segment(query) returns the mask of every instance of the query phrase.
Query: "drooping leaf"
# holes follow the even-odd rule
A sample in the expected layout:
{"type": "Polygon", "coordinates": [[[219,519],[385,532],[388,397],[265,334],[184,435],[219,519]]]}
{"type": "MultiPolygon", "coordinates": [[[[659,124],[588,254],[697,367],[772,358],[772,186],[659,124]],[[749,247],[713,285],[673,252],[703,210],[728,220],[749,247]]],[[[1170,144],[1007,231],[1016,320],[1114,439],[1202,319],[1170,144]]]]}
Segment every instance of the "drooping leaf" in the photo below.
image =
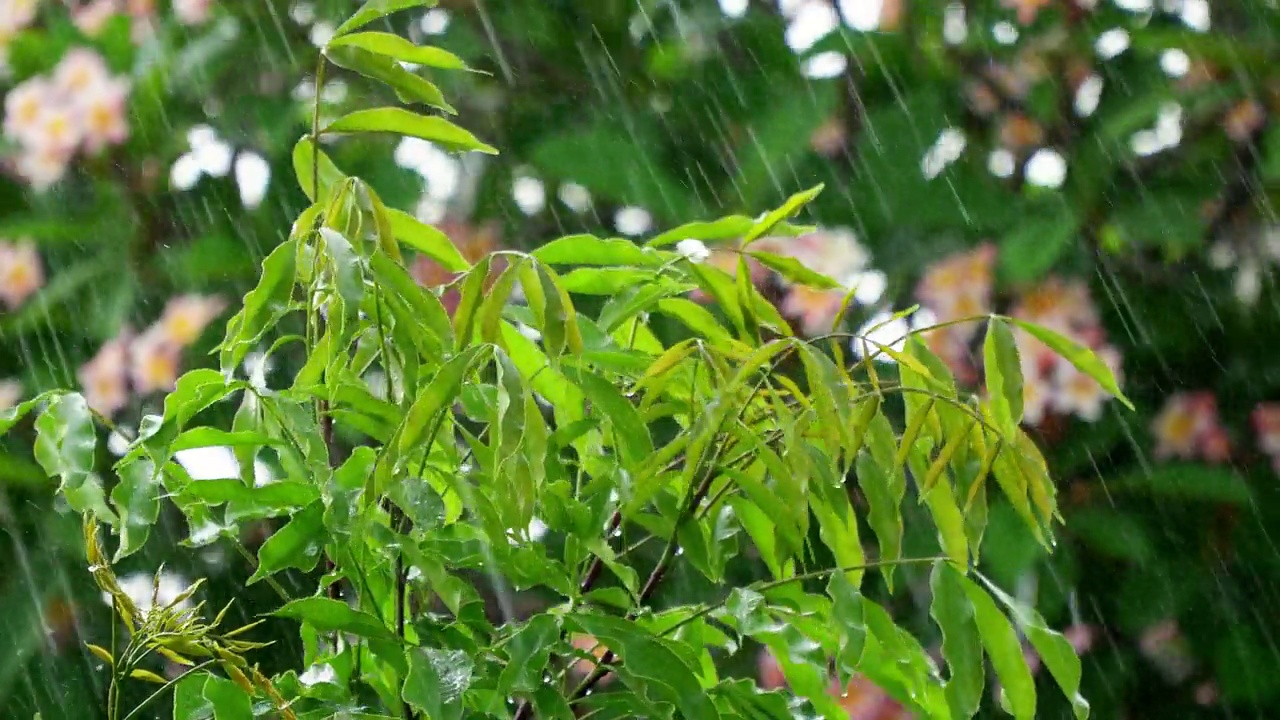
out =
{"type": "Polygon", "coordinates": [[[936,561],[931,576],[932,602],[930,612],[942,632],[942,652],[950,673],[945,690],[949,705],[954,715],[961,718],[972,717],[978,710],[984,690],[984,666],[982,646],[971,605],[954,567],[944,561],[936,561]]]}
{"type": "Polygon", "coordinates": [[[956,577],[971,605],[975,622],[983,645],[1001,683],[1013,715],[1020,720],[1035,717],[1036,703],[1035,683],[1024,657],[1021,644],[1009,620],[985,591],[975,583],[957,573],[956,577]]]}
{"type": "Polygon", "coordinates": [[[393,235],[404,244],[426,255],[450,272],[465,272],[471,265],[446,235],[436,228],[420,221],[408,213],[388,207],[387,215],[393,235]]]}
{"type": "Polygon", "coordinates": [[[1134,407],[1121,390],[1112,371],[1088,348],[1052,330],[1027,321],[1011,318],[1010,321],[1042,342],[1059,355],[1070,362],[1081,372],[1096,380],[1101,387],[1117,399],[1129,409],[1133,411],[1134,407]]]}
{"type": "Polygon", "coordinates": [[[987,387],[993,414],[1001,431],[1011,436],[1022,419],[1023,405],[1023,380],[1018,350],[1012,333],[1004,321],[993,316],[989,321],[984,346],[984,367],[987,387]]]}
{"type": "Polygon", "coordinates": [[[58,478],[60,482],[58,490],[77,513],[93,513],[102,519],[113,524],[117,522],[116,515],[107,505],[101,480],[95,471],[95,458],[97,446],[97,435],[90,409],[84,397],[76,393],[57,395],[34,422],[37,433],[34,450],[35,459],[49,476],[58,478]]]}
{"type": "Polygon", "coordinates": [[[120,543],[113,561],[118,561],[142,548],[149,536],[151,527],[158,518],[160,507],[160,497],[163,490],[160,481],[161,476],[153,462],[144,457],[117,469],[121,480],[111,492],[112,503],[120,517],[120,543]]]}

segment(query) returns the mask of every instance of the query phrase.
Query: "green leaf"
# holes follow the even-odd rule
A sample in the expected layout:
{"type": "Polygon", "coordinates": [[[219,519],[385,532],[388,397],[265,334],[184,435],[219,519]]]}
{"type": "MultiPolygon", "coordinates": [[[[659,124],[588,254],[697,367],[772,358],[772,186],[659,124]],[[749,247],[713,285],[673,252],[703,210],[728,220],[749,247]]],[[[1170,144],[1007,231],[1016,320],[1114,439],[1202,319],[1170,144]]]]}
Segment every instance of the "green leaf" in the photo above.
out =
{"type": "Polygon", "coordinates": [[[650,266],[660,266],[667,262],[659,253],[641,247],[629,240],[618,238],[602,239],[592,235],[582,234],[555,239],[533,251],[532,255],[542,262],[553,265],[586,265],[605,266],[610,265],[643,267],[650,266]]]}
{"type": "MultiPolygon", "coordinates": [[[[456,114],[456,110],[445,100],[439,88],[432,83],[404,68],[397,60],[353,46],[332,46],[325,49],[325,57],[337,65],[383,83],[393,89],[400,100],[406,103],[420,103],[435,107],[449,114],[456,114]]],[[[381,128],[376,131],[391,131],[381,128]]]]}
{"type": "Polygon", "coordinates": [[[324,504],[317,500],[297,514],[284,526],[264,542],[258,553],[258,567],[246,583],[250,585],[278,571],[292,567],[308,572],[315,568],[323,552],[325,534],[323,524],[324,504]]]}
{"type": "Polygon", "coordinates": [[[657,311],[676,319],[697,334],[718,346],[730,346],[740,344],[719,322],[714,315],[698,303],[682,298],[668,298],[658,301],[656,307],[657,311]]]}
{"type": "Polygon", "coordinates": [[[608,267],[606,268],[580,268],[572,270],[561,278],[562,285],[566,292],[590,295],[614,295],[630,287],[655,282],[655,276],[652,270],[628,268],[608,267]]]}
{"type": "Polygon", "coordinates": [[[408,213],[388,207],[387,216],[394,236],[401,242],[417,251],[426,255],[450,272],[464,272],[471,267],[471,263],[466,260],[457,248],[443,232],[418,220],[408,213]]]}
{"type": "Polygon", "coordinates": [[[1064,202],[1056,202],[1053,208],[1047,211],[1026,213],[1001,240],[999,258],[1002,277],[1008,282],[1021,283],[1039,280],[1073,247],[1073,242],[1077,236],[1078,218],[1064,202]]]}
{"type": "Polygon", "coordinates": [[[384,132],[424,139],[456,151],[477,151],[488,154],[498,154],[496,149],[480,141],[468,131],[440,117],[419,115],[400,108],[384,107],[353,112],[335,121],[326,128],[324,132],[384,132]]]}
{"type": "Polygon", "coordinates": [[[566,368],[565,375],[581,389],[596,411],[603,413],[613,427],[613,437],[625,467],[634,470],[650,459],[654,452],[654,447],[646,424],[637,409],[616,387],[599,375],[577,368],[566,368]]]}
{"type": "Polygon", "coordinates": [[[505,695],[512,691],[523,692],[532,692],[545,685],[543,675],[551,654],[560,636],[560,627],[557,617],[546,614],[535,616],[513,634],[505,645],[508,662],[497,681],[497,694],[505,695]]]}
{"type": "Polygon", "coordinates": [[[429,440],[427,433],[438,414],[449,407],[456,398],[463,380],[475,361],[487,348],[479,346],[469,348],[455,356],[443,365],[429,384],[418,396],[407,412],[399,440],[399,452],[405,455],[429,440]]]}
{"type": "Polygon", "coordinates": [[[461,650],[445,650],[433,648],[412,648],[408,654],[409,672],[404,682],[402,693],[404,700],[431,720],[457,720],[462,717],[463,708],[462,697],[472,681],[473,664],[468,652],[461,650]]]}
{"type": "Polygon", "coordinates": [[[274,616],[294,619],[305,622],[321,632],[345,632],[376,640],[399,642],[394,634],[377,618],[367,613],[351,608],[347,603],[322,597],[309,597],[291,601],[270,614],[274,616]]]}
{"type": "Polygon", "coordinates": [[[708,242],[715,242],[740,238],[751,229],[754,223],[754,219],[741,215],[734,215],[711,221],[690,222],[665,232],[649,240],[645,246],[657,248],[675,244],[684,239],[692,239],[708,242]]]}
{"type": "Polygon", "coordinates": [[[169,450],[174,453],[188,449],[217,446],[234,447],[278,445],[283,445],[284,441],[258,432],[248,431],[231,432],[212,427],[202,426],[189,429],[181,433],[170,446],[169,450]]]}
{"type": "Polygon", "coordinates": [[[120,481],[111,492],[112,502],[121,519],[120,534],[120,544],[112,561],[118,561],[142,548],[149,536],[150,530],[159,517],[161,489],[160,474],[150,459],[139,459],[118,469],[120,481]]]}
{"type": "Polygon", "coordinates": [[[820,289],[836,289],[842,287],[839,283],[827,276],[810,269],[793,257],[779,255],[758,251],[750,251],[745,254],[750,256],[788,280],[803,285],[820,289]]]}
{"type": "Polygon", "coordinates": [[[828,582],[827,591],[832,600],[832,620],[839,642],[838,661],[844,668],[856,668],[861,662],[867,637],[867,629],[865,625],[862,595],[843,573],[834,573],[828,582]]]}
{"type": "MultiPolygon", "coordinates": [[[[843,485],[836,487],[823,485],[810,492],[810,506],[819,523],[820,537],[830,551],[838,567],[855,567],[865,564],[865,557],[858,533],[857,520],[843,485]]],[[[863,572],[860,568],[844,573],[855,588],[860,586],[863,572]]]]}
{"type": "Polygon", "coordinates": [[[294,481],[278,481],[259,486],[247,486],[239,478],[192,481],[181,490],[181,496],[210,505],[226,503],[236,503],[248,510],[261,512],[265,515],[273,515],[305,507],[319,498],[319,491],[313,484],[294,481]]]}
{"type": "Polygon", "coordinates": [[[623,660],[618,672],[628,686],[655,702],[673,704],[682,717],[714,720],[720,717],[719,710],[708,697],[698,681],[696,672],[666,641],[648,634],[634,622],[602,616],[588,615],[574,615],[573,620],[583,631],[594,637],[616,653],[623,660]]]}
{"type": "Polygon", "coordinates": [[[1003,614],[989,595],[975,583],[957,573],[956,577],[969,601],[982,643],[1001,683],[1013,715],[1020,720],[1035,717],[1036,701],[1035,683],[1025,660],[1021,644],[1008,618],[1003,614]]]}
{"type": "MultiPolygon", "coordinates": [[[[896,560],[902,557],[903,526],[900,505],[905,492],[905,481],[895,480],[891,465],[887,467],[876,461],[871,453],[865,451],[859,454],[855,465],[858,484],[867,500],[869,506],[868,521],[879,543],[879,556],[886,560],[896,560]]],[[[882,569],[888,586],[892,588],[893,566],[882,569]]]]}
{"type": "Polygon", "coordinates": [[[1009,320],[1042,342],[1060,356],[1072,363],[1076,369],[1097,381],[1101,387],[1117,399],[1129,409],[1134,411],[1134,406],[1120,389],[1112,371],[1088,348],[1068,338],[1049,329],[1036,324],[1015,318],[1009,320]]]}
{"type": "Polygon", "coordinates": [[[235,371],[246,355],[258,344],[280,315],[287,310],[292,294],[296,276],[297,242],[289,239],[277,246],[263,262],[261,276],[256,287],[244,296],[241,309],[228,321],[226,335],[219,347],[222,372],[229,374],[235,371]]]}
{"type": "Polygon", "coordinates": [[[1082,674],[1081,662],[1070,643],[1063,635],[1047,627],[1039,613],[1015,600],[983,576],[978,575],[994,597],[1007,607],[1058,685],[1071,703],[1076,720],[1086,720],[1090,713],[1090,705],[1079,692],[1082,674]]]}
{"type": "Polygon", "coordinates": [[[441,48],[428,46],[419,46],[395,34],[382,32],[363,32],[346,35],[340,35],[329,41],[329,47],[344,46],[354,46],[376,54],[391,57],[404,62],[445,70],[471,70],[461,58],[441,48]]]}
{"type": "Polygon", "coordinates": [[[59,490],[73,510],[80,513],[92,512],[105,521],[115,524],[117,520],[115,513],[107,507],[101,480],[94,471],[97,445],[97,435],[91,412],[84,398],[77,393],[58,395],[53,399],[35,422],[37,434],[34,449],[34,457],[48,476],[60,478],[59,490]]]}
{"type": "Polygon", "coordinates": [[[750,243],[768,234],[775,226],[799,212],[804,206],[808,204],[822,192],[824,185],[820,184],[812,188],[792,195],[782,206],[766,215],[752,226],[743,237],[742,247],[746,248],[750,243]]]}
{"type": "Polygon", "coordinates": [[[342,36],[374,21],[401,10],[418,7],[432,7],[436,6],[436,0],[367,0],[362,6],[336,30],[335,36],[342,36]]]}
{"type": "Polygon", "coordinates": [[[1002,432],[1011,437],[1022,420],[1023,406],[1023,381],[1018,350],[1012,333],[1005,322],[993,316],[989,320],[984,346],[984,367],[986,375],[986,383],[993,414],[1002,432]]]}
{"type": "Polygon", "coordinates": [[[317,151],[310,136],[303,136],[295,145],[292,155],[292,160],[296,178],[302,190],[312,202],[316,202],[317,197],[327,197],[332,187],[344,181],[346,176],[323,151],[317,151]],[[316,185],[317,173],[319,181],[318,196],[316,185]]]}
{"type": "Polygon", "coordinates": [[[47,391],[0,412],[0,436],[2,436],[34,409],[55,398],[62,393],[58,391],[47,391]]]}
{"type": "Polygon", "coordinates": [[[1186,463],[1175,463],[1156,466],[1108,481],[1106,487],[1108,492],[1145,494],[1160,498],[1245,505],[1254,502],[1252,492],[1246,479],[1233,469],[1186,463]]]}
{"type": "Polygon", "coordinates": [[[946,660],[950,673],[945,689],[949,705],[955,717],[972,717],[979,709],[984,689],[984,666],[981,641],[974,617],[974,613],[956,569],[945,561],[936,561],[930,580],[933,597],[930,612],[942,632],[942,655],[946,660]]]}
{"type": "Polygon", "coordinates": [[[212,705],[214,720],[253,720],[254,716],[251,697],[236,683],[213,675],[201,675],[206,678],[203,689],[203,698],[212,705]]]}

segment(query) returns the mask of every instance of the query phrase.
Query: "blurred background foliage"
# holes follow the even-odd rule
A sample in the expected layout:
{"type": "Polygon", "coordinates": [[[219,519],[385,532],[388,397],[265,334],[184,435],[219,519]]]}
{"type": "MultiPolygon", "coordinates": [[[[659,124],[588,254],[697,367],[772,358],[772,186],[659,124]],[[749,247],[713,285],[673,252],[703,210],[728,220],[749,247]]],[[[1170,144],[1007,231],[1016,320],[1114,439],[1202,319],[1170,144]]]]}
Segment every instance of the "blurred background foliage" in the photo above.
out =
{"type": "MultiPolygon", "coordinates": [[[[1273,351],[1280,323],[1272,266],[1280,259],[1280,232],[1272,200],[1280,186],[1279,11],[1264,0],[936,0],[440,0],[438,7],[397,14],[387,29],[449,49],[478,72],[434,76],[458,109],[460,123],[503,151],[497,158],[456,158],[424,142],[345,138],[327,149],[344,171],[368,179],[385,200],[445,229],[468,257],[501,247],[527,249],[573,232],[643,237],[687,221],[761,212],[805,186],[827,184],[808,216],[822,227],[793,254],[821,269],[842,268],[857,297],[850,328],[867,328],[918,301],[938,320],[995,310],[1031,316],[1086,340],[1119,368],[1139,413],[1122,413],[1023,346],[1028,416],[1060,482],[1066,526],[1058,553],[1045,556],[1006,507],[994,505],[983,571],[1034,604],[1085,653],[1085,692],[1099,717],[1271,717],[1280,706],[1280,552],[1270,530],[1280,526],[1280,378],[1273,351]]],[[[200,332],[254,281],[259,261],[284,237],[306,198],[292,182],[291,151],[317,108],[326,119],[370,103],[371,85],[332,73],[318,99],[311,90],[316,48],[356,4],[348,0],[4,0],[0,5],[6,123],[0,147],[0,404],[77,384],[127,434],[181,369],[207,365],[213,335],[200,332]]],[[[0,717],[85,718],[106,691],[97,662],[80,644],[108,624],[108,612],[84,570],[78,522],[53,503],[51,484],[31,459],[29,422],[0,443],[0,609],[0,717]]],[[[210,577],[209,606],[239,595],[246,616],[272,605],[231,545],[208,543],[196,554],[173,552],[189,531],[162,515],[160,537],[119,571],[210,577]]],[[[784,310],[808,329],[834,317],[830,298],[781,289],[784,310]]],[[[912,573],[888,603],[928,633],[925,575],[912,573]]],[[[971,336],[939,334],[936,348],[959,372],[976,371],[971,336]]],[[[855,687],[848,700],[851,718],[896,717],[874,688],[855,687]]],[[[192,476],[236,476],[231,450],[185,457],[192,476]]],[[[298,639],[285,633],[264,663],[296,663],[298,639]]],[[[691,572],[674,578],[669,593],[710,593],[691,572]]],[[[775,682],[767,657],[738,669],[775,682]]],[[[423,283],[441,283],[440,268],[414,267],[423,283]]],[[[746,583],[759,568],[742,565],[733,581],[746,583]]],[[[273,369],[257,363],[245,372],[263,378],[273,369]]],[[[266,519],[250,550],[271,531],[266,519]]]]}

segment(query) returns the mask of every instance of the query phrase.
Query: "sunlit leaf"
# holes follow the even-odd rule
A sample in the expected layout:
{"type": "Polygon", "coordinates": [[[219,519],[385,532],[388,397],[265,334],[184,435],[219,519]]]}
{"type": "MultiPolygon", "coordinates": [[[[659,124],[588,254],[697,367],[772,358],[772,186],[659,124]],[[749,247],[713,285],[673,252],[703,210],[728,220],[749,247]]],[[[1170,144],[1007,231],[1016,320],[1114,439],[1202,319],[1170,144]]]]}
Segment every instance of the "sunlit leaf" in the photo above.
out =
{"type": "Polygon", "coordinates": [[[1009,318],[1010,321],[1042,342],[1060,356],[1072,363],[1079,371],[1094,379],[1105,390],[1131,410],[1135,408],[1120,389],[1112,371],[1088,348],[1066,337],[1047,328],[1016,318],[1009,318]]]}
{"type": "MultiPolygon", "coordinates": [[[[456,114],[456,110],[446,101],[437,86],[404,68],[398,60],[352,46],[332,46],[325,49],[325,56],[336,65],[359,73],[367,77],[381,82],[393,89],[400,100],[406,103],[421,103],[440,109],[449,114],[456,114]]],[[[357,127],[356,131],[393,131],[387,128],[375,128],[357,127]]]]}
{"type": "Polygon", "coordinates": [[[417,45],[395,34],[383,32],[362,32],[338,36],[329,41],[329,47],[344,46],[352,46],[409,63],[445,70],[471,70],[461,58],[441,48],[417,45]]]}
{"type": "Polygon", "coordinates": [[[488,154],[498,154],[496,149],[480,141],[469,132],[440,117],[419,115],[400,108],[386,107],[353,112],[335,121],[324,129],[325,133],[360,132],[382,132],[425,139],[454,151],[476,151],[488,154]]]}

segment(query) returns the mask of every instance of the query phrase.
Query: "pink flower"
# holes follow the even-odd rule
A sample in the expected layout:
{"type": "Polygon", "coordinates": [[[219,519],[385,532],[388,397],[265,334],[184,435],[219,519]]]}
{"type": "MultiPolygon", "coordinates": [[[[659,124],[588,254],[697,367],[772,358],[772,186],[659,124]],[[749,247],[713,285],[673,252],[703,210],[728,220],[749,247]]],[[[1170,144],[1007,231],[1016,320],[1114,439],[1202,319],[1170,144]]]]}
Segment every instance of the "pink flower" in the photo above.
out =
{"type": "Polygon", "coordinates": [[[1259,403],[1251,414],[1251,419],[1257,438],[1258,449],[1272,460],[1273,467],[1280,473],[1280,403],[1259,403]]]}
{"type": "Polygon", "coordinates": [[[1188,642],[1175,619],[1168,619],[1150,627],[1143,632],[1139,640],[1139,652],[1158,669],[1169,683],[1179,683],[1188,678],[1194,671],[1195,662],[1188,642]]]}
{"type": "Polygon", "coordinates": [[[77,371],[77,377],[81,385],[86,400],[90,407],[105,416],[111,416],[128,403],[127,368],[129,357],[130,333],[126,330],[102,346],[97,354],[77,371]]]}
{"type": "Polygon", "coordinates": [[[808,337],[815,337],[832,331],[833,324],[847,294],[846,290],[840,288],[824,290],[796,284],[789,289],[779,309],[784,316],[799,319],[801,333],[808,337]]]}
{"type": "Polygon", "coordinates": [[[153,329],[167,342],[181,348],[193,343],[198,339],[208,324],[225,310],[226,302],[219,297],[188,294],[170,299],[161,318],[153,329]]]}
{"type": "Polygon", "coordinates": [[[162,326],[156,324],[136,339],[129,347],[129,372],[133,387],[136,392],[143,395],[158,391],[172,391],[175,387],[180,361],[181,348],[162,332],[162,326]]]}
{"type": "Polygon", "coordinates": [[[18,142],[29,143],[36,137],[42,110],[45,106],[56,102],[51,84],[42,77],[34,77],[12,88],[5,97],[4,133],[18,142]]]}
{"type": "Polygon", "coordinates": [[[45,279],[39,255],[33,243],[29,240],[24,240],[15,245],[0,240],[0,297],[12,310],[20,307],[28,297],[40,289],[44,284],[45,279]]]}
{"type": "MultiPolygon", "coordinates": [[[[917,285],[916,294],[921,303],[936,314],[941,323],[985,314],[991,312],[993,272],[996,250],[993,244],[984,244],[975,250],[951,255],[931,266],[917,285]]],[[[971,337],[977,332],[975,328],[966,328],[967,335],[971,337]]]]}
{"type": "Polygon", "coordinates": [[[111,17],[121,10],[118,0],[93,0],[76,8],[73,12],[72,21],[81,32],[90,37],[95,37],[100,34],[111,17]]]}
{"type": "Polygon", "coordinates": [[[126,105],[130,87],[125,79],[111,78],[94,87],[92,91],[77,101],[84,116],[84,143],[86,151],[94,153],[107,145],[118,145],[128,138],[129,128],[126,117],[126,105]]]}
{"type": "Polygon", "coordinates": [[[1187,460],[1200,458],[1215,462],[1225,461],[1230,455],[1229,439],[1219,421],[1215,397],[1209,392],[1176,393],[1171,396],[1153,422],[1152,430],[1157,443],[1154,453],[1158,459],[1177,458],[1187,460]]]}
{"type": "Polygon", "coordinates": [[[71,152],[47,148],[27,148],[16,158],[15,169],[31,186],[37,193],[42,193],[62,179],[65,174],[71,159],[71,152]]]}
{"type": "Polygon", "coordinates": [[[57,91],[63,94],[71,101],[92,90],[110,78],[110,73],[102,56],[95,51],[85,48],[74,48],[67,52],[53,71],[53,84],[57,91]]]}
{"type": "Polygon", "coordinates": [[[22,383],[16,380],[10,379],[0,380],[0,413],[17,405],[22,398],[24,392],[22,383]]]}
{"type": "Polygon", "coordinates": [[[209,18],[213,2],[212,0],[173,0],[172,6],[175,17],[182,25],[197,25],[206,22],[209,18]]]}

